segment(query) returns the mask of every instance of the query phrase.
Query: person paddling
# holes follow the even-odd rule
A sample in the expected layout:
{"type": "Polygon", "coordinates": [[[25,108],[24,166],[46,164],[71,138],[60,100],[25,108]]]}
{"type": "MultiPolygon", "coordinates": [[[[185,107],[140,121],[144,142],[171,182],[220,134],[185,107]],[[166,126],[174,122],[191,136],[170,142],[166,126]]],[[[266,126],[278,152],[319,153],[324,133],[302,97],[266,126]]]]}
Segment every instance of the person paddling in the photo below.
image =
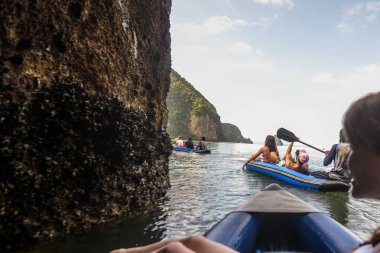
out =
{"type": "Polygon", "coordinates": [[[303,174],[309,175],[308,166],[309,156],[306,151],[307,150],[301,149],[296,151],[296,156],[294,160],[291,154],[291,153],[293,145],[293,142],[291,142],[288,147],[288,148],[284,157],[285,167],[303,174]]]}
{"type": "Polygon", "coordinates": [[[351,176],[350,172],[348,168],[348,160],[350,156],[351,152],[350,144],[346,142],[346,138],[344,134],[343,129],[341,129],[339,135],[339,144],[334,144],[330,150],[331,151],[326,151],[326,157],[325,157],[322,165],[327,166],[334,161],[334,168],[328,172],[324,171],[315,171],[310,174],[315,177],[328,179],[332,180],[347,181],[351,181],[351,176]]]}

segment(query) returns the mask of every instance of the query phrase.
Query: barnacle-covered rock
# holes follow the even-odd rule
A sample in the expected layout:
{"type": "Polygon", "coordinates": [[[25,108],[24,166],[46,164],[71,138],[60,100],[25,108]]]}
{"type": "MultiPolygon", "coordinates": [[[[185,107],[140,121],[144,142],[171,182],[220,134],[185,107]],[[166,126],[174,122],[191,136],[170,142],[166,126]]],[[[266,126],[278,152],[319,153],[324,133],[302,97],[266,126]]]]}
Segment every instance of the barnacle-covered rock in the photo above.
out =
{"type": "Polygon", "coordinates": [[[125,215],[133,208],[147,205],[165,193],[169,186],[168,167],[168,157],[170,153],[170,142],[166,132],[167,112],[165,101],[169,85],[170,57],[169,17],[171,1],[130,1],[122,0],[100,1],[47,1],[5,0],[0,2],[0,201],[0,251],[28,241],[48,238],[89,228],[94,224],[105,222],[125,215]]]}

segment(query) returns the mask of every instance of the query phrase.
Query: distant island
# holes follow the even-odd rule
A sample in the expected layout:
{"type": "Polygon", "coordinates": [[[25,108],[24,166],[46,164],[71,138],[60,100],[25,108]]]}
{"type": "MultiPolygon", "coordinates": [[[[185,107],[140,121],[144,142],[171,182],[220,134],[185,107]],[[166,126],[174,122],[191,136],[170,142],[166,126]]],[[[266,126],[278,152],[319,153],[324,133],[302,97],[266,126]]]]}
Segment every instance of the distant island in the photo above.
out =
{"type": "Polygon", "coordinates": [[[274,135],[276,142],[277,146],[283,146],[283,143],[281,139],[276,136],[278,135],[274,135]]]}
{"type": "Polygon", "coordinates": [[[170,89],[167,97],[168,119],[168,125],[167,130],[170,136],[173,137],[181,136],[185,138],[190,137],[194,139],[199,139],[200,136],[204,136],[210,141],[226,142],[245,143],[252,143],[252,141],[248,138],[243,137],[239,128],[231,123],[221,123],[219,114],[214,106],[184,78],[172,69],[170,77],[170,89]]]}

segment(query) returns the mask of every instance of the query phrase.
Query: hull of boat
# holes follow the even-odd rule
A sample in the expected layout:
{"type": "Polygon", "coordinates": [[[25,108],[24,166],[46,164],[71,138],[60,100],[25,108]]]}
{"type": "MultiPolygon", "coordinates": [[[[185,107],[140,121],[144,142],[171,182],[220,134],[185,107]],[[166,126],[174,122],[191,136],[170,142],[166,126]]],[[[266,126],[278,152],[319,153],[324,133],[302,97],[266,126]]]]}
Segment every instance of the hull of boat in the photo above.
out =
{"type": "Polygon", "coordinates": [[[315,209],[293,195],[289,193],[276,184],[272,184],[244,206],[229,214],[212,228],[205,233],[205,237],[225,245],[241,253],[256,252],[312,252],[337,253],[350,252],[362,242],[351,232],[331,218],[315,209]],[[265,195],[258,196],[263,193],[265,195]]]}
{"type": "Polygon", "coordinates": [[[277,179],[292,185],[299,187],[313,189],[318,190],[323,192],[336,191],[341,191],[346,192],[350,189],[350,185],[344,182],[333,180],[322,179],[302,174],[287,168],[267,163],[261,162],[252,162],[246,165],[247,170],[257,172],[277,179]]]}
{"type": "Polygon", "coordinates": [[[173,150],[173,151],[177,151],[193,153],[208,154],[209,154],[212,152],[209,150],[193,149],[189,148],[174,146],[173,147],[172,146],[173,150]]]}

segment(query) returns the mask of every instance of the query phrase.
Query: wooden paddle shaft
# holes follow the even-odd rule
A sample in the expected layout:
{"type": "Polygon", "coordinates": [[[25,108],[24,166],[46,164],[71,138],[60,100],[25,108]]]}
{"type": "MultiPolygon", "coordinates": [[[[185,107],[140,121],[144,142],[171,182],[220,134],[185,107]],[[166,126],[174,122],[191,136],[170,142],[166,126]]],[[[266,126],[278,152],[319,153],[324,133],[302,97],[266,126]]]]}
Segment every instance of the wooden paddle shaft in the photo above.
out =
{"type": "Polygon", "coordinates": [[[326,152],[322,150],[311,145],[301,141],[298,139],[297,141],[305,145],[317,150],[323,153],[324,153],[326,152]]]}

